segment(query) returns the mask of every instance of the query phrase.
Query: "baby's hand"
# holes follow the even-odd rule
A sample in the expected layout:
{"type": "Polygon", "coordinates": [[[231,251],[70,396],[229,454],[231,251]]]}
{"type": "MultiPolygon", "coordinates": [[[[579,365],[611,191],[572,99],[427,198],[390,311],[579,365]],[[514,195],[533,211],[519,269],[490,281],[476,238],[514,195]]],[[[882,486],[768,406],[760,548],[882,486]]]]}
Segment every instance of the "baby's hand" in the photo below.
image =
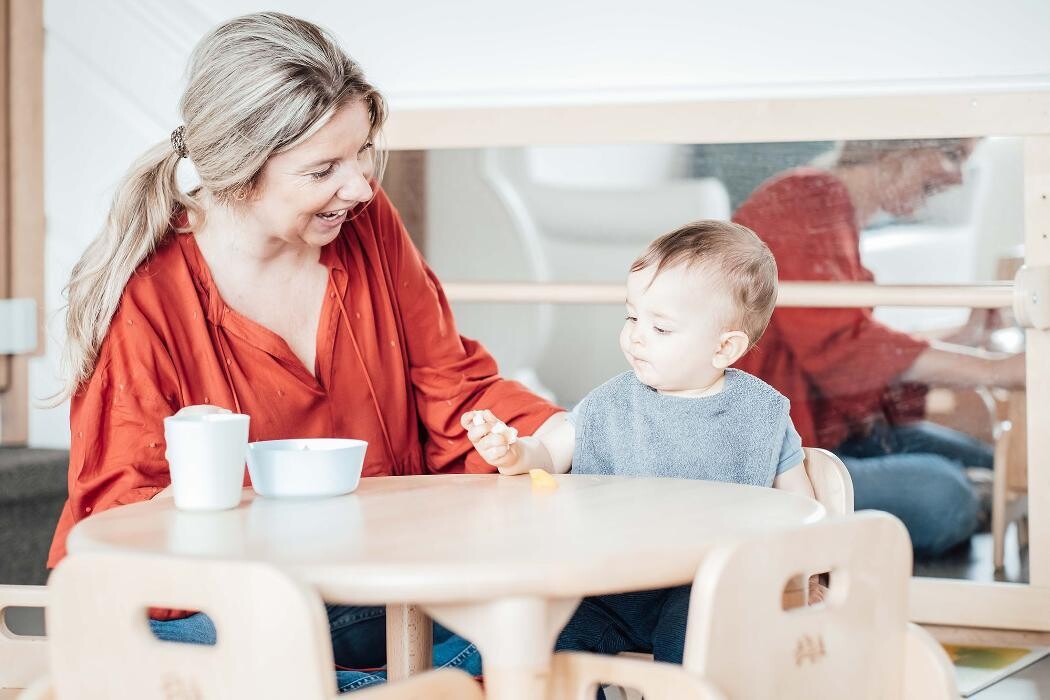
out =
{"type": "Polygon", "coordinates": [[[467,430],[468,438],[485,461],[496,468],[503,474],[518,474],[526,472],[527,468],[520,464],[520,450],[517,446],[517,431],[503,423],[486,409],[466,412],[461,419],[462,426],[467,430]]]}

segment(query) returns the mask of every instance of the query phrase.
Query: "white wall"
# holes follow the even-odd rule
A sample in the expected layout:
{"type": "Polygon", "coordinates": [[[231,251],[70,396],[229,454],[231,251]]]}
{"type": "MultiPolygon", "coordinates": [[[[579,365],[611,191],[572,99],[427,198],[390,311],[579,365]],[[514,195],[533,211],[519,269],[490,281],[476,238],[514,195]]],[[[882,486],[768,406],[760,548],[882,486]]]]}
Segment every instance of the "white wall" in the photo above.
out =
{"type": "MultiPolygon", "coordinates": [[[[475,99],[516,101],[567,100],[697,89],[728,91],[760,86],[862,82],[865,91],[916,79],[941,80],[1050,76],[1050,4],[1044,0],[941,0],[825,3],[816,0],[712,2],[658,0],[646,3],[606,0],[505,2],[454,0],[439,3],[402,0],[366,3],[325,3],[282,1],[267,6],[317,20],[335,30],[375,83],[389,96],[393,108],[475,99]]],[[[216,0],[210,3],[169,0],[46,1],[45,172],[47,313],[53,317],[61,305],[60,291],[74,261],[100,226],[113,186],[133,158],[152,144],[164,140],[178,122],[176,108],[186,58],[198,36],[221,19],[259,8],[242,0],[216,0]]],[[[31,410],[30,444],[49,447],[69,444],[65,410],[31,410]]],[[[30,391],[35,398],[53,392],[59,318],[45,358],[32,361],[30,391]]]]}

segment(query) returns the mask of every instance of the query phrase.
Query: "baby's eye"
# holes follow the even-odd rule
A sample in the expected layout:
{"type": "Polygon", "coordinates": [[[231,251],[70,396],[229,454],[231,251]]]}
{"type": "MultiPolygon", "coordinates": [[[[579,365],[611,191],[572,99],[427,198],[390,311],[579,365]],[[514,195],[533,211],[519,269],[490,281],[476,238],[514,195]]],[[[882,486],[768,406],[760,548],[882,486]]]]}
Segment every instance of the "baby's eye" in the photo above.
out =
{"type": "Polygon", "coordinates": [[[659,334],[666,334],[670,333],[670,331],[656,326],[652,328],[659,334]]]}
{"type": "Polygon", "coordinates": [[[330,164],[325,170],[312,173],[310,173],[310,177],[315,180],[321,180],[325,178],[332,173],[334,169],[334,165],[330,164]]]}
{"type": "Polygon", "coordinates": [[[626,317],[625,315],[625,320],[629,321],[629,322],[633,323],[637,322],[637,318],[635,316],[627,315],[626,317]]]}

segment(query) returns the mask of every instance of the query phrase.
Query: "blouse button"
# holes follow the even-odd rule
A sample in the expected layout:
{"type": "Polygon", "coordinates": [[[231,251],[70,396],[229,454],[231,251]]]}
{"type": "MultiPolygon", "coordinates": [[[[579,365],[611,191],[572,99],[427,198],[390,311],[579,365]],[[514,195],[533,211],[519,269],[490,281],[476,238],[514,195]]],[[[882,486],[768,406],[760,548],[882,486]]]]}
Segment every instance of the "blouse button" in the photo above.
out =
{"type": "Polygon", "coordinates": [[[334,299],[336,295],[335,294],[334,292],[330,292],[329,297],[330,295],[330,298],[334,299]]]}
{"type": "Polygon", "coordinates": [[[91,507],[85,507],[84,511],[86,515],[87,514],[91,513],[92,509],[91,507]]]}

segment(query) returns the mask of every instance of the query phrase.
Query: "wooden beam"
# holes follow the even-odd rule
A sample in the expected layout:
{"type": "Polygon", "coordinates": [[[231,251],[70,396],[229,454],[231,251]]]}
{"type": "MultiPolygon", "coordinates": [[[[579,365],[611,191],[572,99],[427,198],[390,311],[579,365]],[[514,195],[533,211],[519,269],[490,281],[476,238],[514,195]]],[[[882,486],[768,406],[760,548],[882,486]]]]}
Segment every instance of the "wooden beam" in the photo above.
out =
{"type": "MultiPolygon", "coordinates": [[[[7,135],[9,131],[8,106],[9,102],[8,71],[9,66],[7,49],[9,0],[0,3],[0,40],[3,44],[0,48],[0,298],[11,298],[12,294],[11,272],[12,268],[11,256],[12,238],[9,217],[8,195],[9,147],[7,135]]],[[[12,376],[12,357],[0,354],[0,398],[10,388],[12,376]]],[[[4,406],[0,406],[0,422],[3,421],[4,406]]]]}
{"type": "MultiPolygon", "coordinates": [[[[8,272],[9,296],[36,298],[38,308],[38,339],[44,338],[42,323],[45,313],[44,292],[43,127],[43,65],[44,41],[42,0],[9,0],[3,3],[6,17],[4,37],[6,60],[4,100],[6,127],[3,131],[7,157],[3,175],[7,203],[5,219],[9,242],[8,272]]],[[[9,381],[7,390],[0,394],[0,444],[25,444],[28,440],[29,381],[27,355],[9,359],[9,381]]],[[[38,341],[38,354],[43,352],[44,344],[38,341]]]]}
{"type": "Polygon", "coordinates": [[[426,151],[415,150],[411,151],[393,151],[389,153],[387,168],[383,178],[382,186],[399,212],[411,238],[418,248],[423,252],[426,239],[426,151]]]}

